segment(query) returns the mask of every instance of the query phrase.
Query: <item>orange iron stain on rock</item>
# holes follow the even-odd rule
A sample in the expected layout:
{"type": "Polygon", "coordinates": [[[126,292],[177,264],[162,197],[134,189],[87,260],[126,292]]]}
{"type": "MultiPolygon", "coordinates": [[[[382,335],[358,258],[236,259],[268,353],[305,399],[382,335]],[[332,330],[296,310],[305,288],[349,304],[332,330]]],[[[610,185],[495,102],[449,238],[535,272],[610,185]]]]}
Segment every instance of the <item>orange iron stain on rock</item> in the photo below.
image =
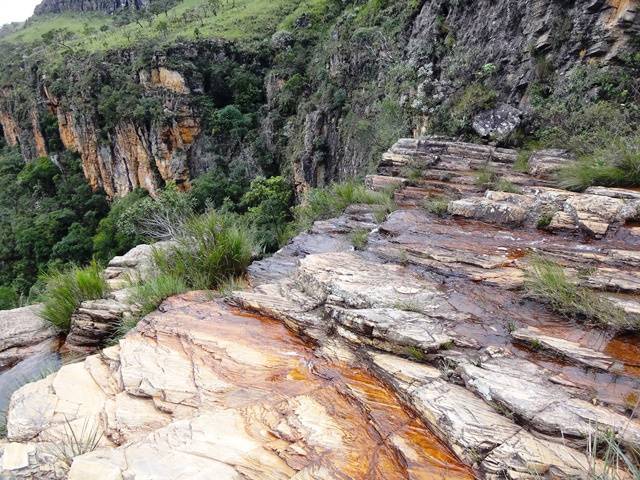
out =
{"type": "MultiPolygon", "coordinates": [[[[473,479],[474,473],[466,466],[418,420],[402,406],[393,393],[368,371],[337,361],[332,361],[316,356],[312,347],[296,336],[278,321],[230,308],[219,302],[206,301],[193,293],[170,299],[165,305],[165,313],[149,321],[149,331],[166,345],[174,331],[190,332],[190,337],[198,339],[198,345],[188,345],[189,354],[200,364],[198,368],[230,386],[223,392],[214,392],[202,402],[243,411],[276,411],[280,419],[274,418],[270,428],[281,456],[291,468],[298,471],[311,466],[333,478],[347,478],[355,480],[397,480],[473,479]],[[298,425],[305,434],[298,438],[289,438],[287,425],[298,425]],[[166,317],[171,317],[171,325],[163,325],[166,317]]],[[[260,419],[260,428],[264,426],[265,419],[260,419]]]]}

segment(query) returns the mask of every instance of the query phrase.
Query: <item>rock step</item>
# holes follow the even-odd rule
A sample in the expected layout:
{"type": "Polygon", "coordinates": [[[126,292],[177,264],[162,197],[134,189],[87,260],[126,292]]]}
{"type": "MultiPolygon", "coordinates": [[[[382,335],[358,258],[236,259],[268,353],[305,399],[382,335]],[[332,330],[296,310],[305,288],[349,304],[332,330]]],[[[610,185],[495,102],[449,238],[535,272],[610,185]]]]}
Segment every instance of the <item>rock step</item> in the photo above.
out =
{"type": "Polygon", "coordinates": [[[0,371],[10,368],[19,362],[35,354],[49,352],[56,350],[59,344],[58,336],[59,332],[49,323],[41,318],[40,314],[42,305],[33,305],[26,307],[0,311],[0,371]]]}
{"type": "MultiPolygon", "coordinates": [[[[498,479],[536,478],[552,471],[555,478],[582,478],[593,461],[587,458],[584,453],[561,443],[552,442],[534,436],[501,414],[494,408],[463,387],[444,381],[439,370],[390,355],[371,352],[369,356],[378,375],[395,388],[401,397],[411,406],[439,437],[450,443],[455,452],[467,462],[479,466],[485,478],[498,479]]],[[[602,462],[596,461],[594,467],[601,471],[604,467],[602,462]]]]}
{"type": "Polygon", "coordinates": [[[589,367],[607,371],[619,371],[623,369],[623,364],[605,353],[583,346],[578,343],[546,334],[542,329],[531,326],[519,329],[512,332],[513,338],[519,341],[538,348],[548,350],[558,355],[562,356],[589,367]]]}

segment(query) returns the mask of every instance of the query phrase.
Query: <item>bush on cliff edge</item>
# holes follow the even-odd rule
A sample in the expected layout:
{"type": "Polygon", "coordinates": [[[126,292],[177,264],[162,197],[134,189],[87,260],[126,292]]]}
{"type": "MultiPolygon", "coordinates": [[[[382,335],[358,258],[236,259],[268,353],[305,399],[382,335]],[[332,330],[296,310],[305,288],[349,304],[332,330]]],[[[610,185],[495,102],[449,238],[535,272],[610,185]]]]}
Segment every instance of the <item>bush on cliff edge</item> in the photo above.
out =
{"type": "Polygon", "coordinates": [[[64,270],[54,270],[42,276],[45,287],[42,296],[44,305],[41,314],[42,318],[49,322],[64,332],[68,332],[70,328],[70,322],[72,314],[84,301],[104,298],[108,291],[108,286],[102,274],[102,267],[94,261],[88,266],[83,268],[74,267],[64,270]]]}

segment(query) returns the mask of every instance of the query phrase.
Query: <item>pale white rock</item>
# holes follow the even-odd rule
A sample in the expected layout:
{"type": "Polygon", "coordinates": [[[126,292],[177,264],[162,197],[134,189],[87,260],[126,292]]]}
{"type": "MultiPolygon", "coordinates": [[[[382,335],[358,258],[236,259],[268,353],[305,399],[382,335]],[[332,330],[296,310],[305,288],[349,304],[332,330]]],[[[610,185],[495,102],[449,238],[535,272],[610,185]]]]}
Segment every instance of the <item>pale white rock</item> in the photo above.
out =
{"type": "Polygon", "coordinates": [[[548,349],[556,353],[582,364],[606,371],[610,369],[616,364],[616,360],[604,353],[582,346],[575,342],[545,334],[545,332],[535,327],[530,326],[525,328],[514,330],[512,335],[515,339],[529,343],[534,343],[538,344],[543,348],[548,349]]]}
{"type": "Polygon", "coordinates": [[[57,339],[58,331],[49,323],[40,317],[41,305],[36,305],[10,310],[0,310],[0,369],[9,367],[31,355],[53,351],[57,346],[57,339]]]}
{"type": "Polygon", "coordinates": [[[10,443],[3,446],[2,451],[2,466],[3,470],[8,470],[10,471],[22,469],[28,467],[30,463],[29,458],[35,451],[34,446],[30,444],[18,443],[10,443]]]}
{"type": "Polygon", "coordinates": [[[329,305],[326,312],[339,326],[356,333],[356,337],[363,342],[381,349],[397,353],[406,353],[407,348],[415,347],[425,352],[436,351],[445,345],[454,341],[453,337],[447,334],[441,320],[418,313],[389,308],[383,309],[369,309],[353,310],[329,305]]]}
{"type": "Polygon", "coordinates": [[[600,430],[610,429],[617,434],[622,441],[635,447],[640,446],[640,423],[607,409],[573,397],[561,387],[553,384],[548,380],[549,374],[543,369],[529,361],[513,358],[497,358],[482,363],[481,367],[468,363],[463,363],[458,367],[466,386],[489,402],[496,402],[522,418],[534,429],[540,432],[561,438],[566,436],[568,443],[577,446],[584,446],[590,437],[600,430]]]}
{"type": "Polygon", "coordinates": [[[514,204],[500,202],[478,197],[458,200],[449,203],[448,210],[449,214],[462,217],[475,219],[491,223],[519,226],[523,224],[527,217],[528,213],[526,209],[514,204]]]}
{"type": "Polygon", "coordinates": [[[486,473],[488,479],[536,480],[542,478],[584,478],[591,465],[590,461],[584,453],[568,447],[559,443],[554,443],[536,438],[526,431],[520,431],[490,453],[481,464],[486,473]]]}

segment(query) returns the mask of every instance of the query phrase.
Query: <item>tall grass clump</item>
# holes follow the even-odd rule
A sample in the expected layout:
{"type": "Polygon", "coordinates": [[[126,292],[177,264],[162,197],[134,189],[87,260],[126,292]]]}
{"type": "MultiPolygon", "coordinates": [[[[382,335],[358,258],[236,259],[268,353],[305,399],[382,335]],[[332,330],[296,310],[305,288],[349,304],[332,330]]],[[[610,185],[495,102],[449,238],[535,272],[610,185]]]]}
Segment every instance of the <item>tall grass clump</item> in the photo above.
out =
{"type": "Polygon", "coordinates": [[[598,150],[591,154],[583,156],[577,161],[560,170],[559,175],[560,185],[567,189],[580,191],[594,185],[616,187],[640,187],[640,134],[633,137],[621,138],[598,150]]]}
{"type": "Polygon", "coordinates": [[[142,318],[157,309],[160,304],[169,297],[181,294],[189,290],[188,287],[182,279],[174,275],[165,273],[160,273],[152,277],[137,283],[132,286],[132,293],[128,301],[135,306],[134,312],[130,315],[122,318],[113,338],[114,342],[120,338],[135,327],[142,318]]]}
{"type": "Polygon", "coordinates": [[[45,285],[42,295],[44,305],[40,315],[46,320],[64,332],[68,332],[70,327],[70,320],[73,313],[83,301],[103,298],[108,293],[108,286],[102,274],[102,267],[95,261],[85,268],[74,267],[64,270],[55,270],[42,276],[42,280],[45,285]]]}
{"type": "Polygon", "coordinates": [[[531,259],[525,283],[525,289],[530,296],[547,304],[555,311],[565,316],[603,325],[626,329],[638,329],[640,325],[635,324],[626,318],[624,311],[602,296],[590,289],[578,286],[570,280],[562,266],[550,260],[540,256],[536,256],[531,259]]]}
{"type": "Polygon", "coordinates": [[[392,192],[388,191],[373,191],[368,189],[362,184],[351,181],[342,183],[337,183],[328,187],[312,189],[308,192],[302,204],[294,209],[295,223],[296,230],[301,231],[309,229],[315,221],[328,219],[341,215],[349,205],[358,204],[376,205],[385,213],[391,212],[395,207],[392,192]]]}
{"type": "Polygon", "coordinates": [[[73,462],[74,458],[92,452],[98,448],[104,435],[102,427],[98,419],[91,419],[87,417],[80,428],[72,424],[65,416],[64,430],[56,442],[51,443],[52,454],[60,461],[70,467],[73,462]]]}
{"type": "Polygon", "coordinates": [[[640,452],[632,448],[623,448],[618,441],[614,433],[610,431],[606,432],[590,435],[587,447],[587,452],[588,464],[585,470],[585,478],[592,480],[611,480],[640,479],[640,452]]]}
{"type": "Polygon", "coordinates": [[[175,238],[176,244],[173,248],[154,252],[154,261],[159,275],[165,275],[183,283],[188,289],[201,290],[214,290],[229,278],[243,275],[251,261],[255,247],[251,230],[236,216],[214,210],[190,219],[181,226],[175,238]]]}

